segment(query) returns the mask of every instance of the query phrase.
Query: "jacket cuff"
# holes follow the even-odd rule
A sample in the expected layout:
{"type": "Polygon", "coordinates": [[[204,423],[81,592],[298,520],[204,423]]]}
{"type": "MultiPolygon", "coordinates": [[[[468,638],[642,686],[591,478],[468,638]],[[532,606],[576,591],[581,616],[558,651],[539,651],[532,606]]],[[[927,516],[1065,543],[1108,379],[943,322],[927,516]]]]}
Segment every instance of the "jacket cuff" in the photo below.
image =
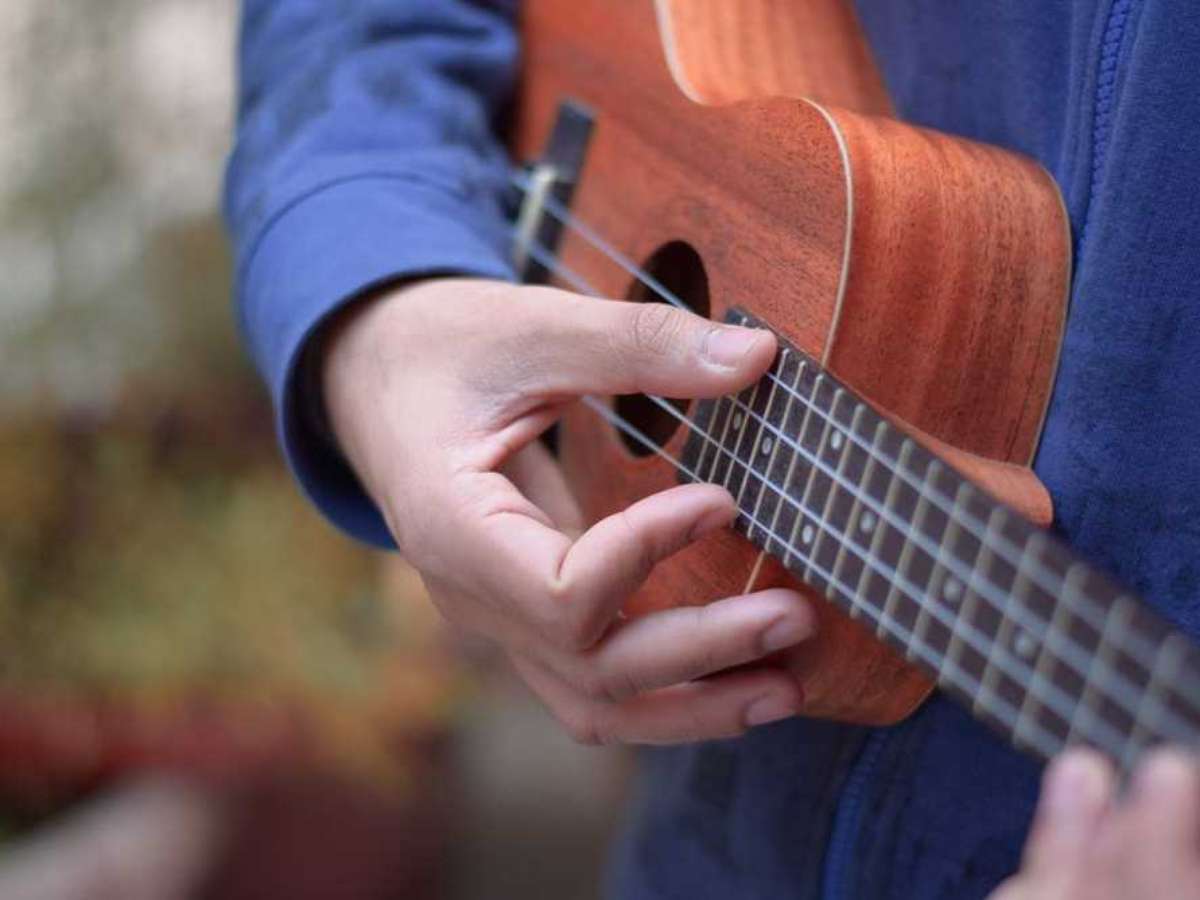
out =
{"type": "Polygon", "coordinates": [[[304,377],[306,350],[323,323],[348,302],[388,282],[440,273],[513,280],[508,256],[509,237],[502,218],[493,210],[483,211],[461,199],[402,177],[363,177],[328,185],[292,205],[269,225],[239,275],[238,294],[242,328],[272,396],[278,437],[291,470],[312,502],[337,526],[354,537],[379,547],[395,546],[384,519],[332,442],[313,425],[321,418],[311,413],[320,407],[319,380],[304,377]]]}

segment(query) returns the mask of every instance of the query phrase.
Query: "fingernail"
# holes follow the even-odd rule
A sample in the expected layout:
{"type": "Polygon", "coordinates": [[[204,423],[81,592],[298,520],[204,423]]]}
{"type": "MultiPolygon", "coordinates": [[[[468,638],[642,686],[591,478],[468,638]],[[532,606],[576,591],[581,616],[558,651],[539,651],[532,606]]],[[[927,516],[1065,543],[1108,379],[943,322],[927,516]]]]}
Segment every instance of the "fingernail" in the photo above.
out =
{"type": "Polygon", "coordinates": [[[1196,776],[1194,761],[1184,753],[1173,749],[1159,749],[1152,752],[1136,770],[1132,782],[1133,793],[1149,798],[1160,796],[1164,797],[1191,790],[1196,776]]]}
{"type": "Polygon", "coordinates": [[[747,726],[752,727],[788,718],[797,714],[800,708],[797,703],[792,697],[769,694],[753,702],[746,710],[744,719],[747,726]]]}
{"type": "Polygon", "coordinates": [[[771,653],[797,644],[810,636],[811,630],[807,621],[803,618],[793,615],[787,615],[770,625],[762,635],[761,644],[763,653],[771,653]]]}
{"type": "Polygon", "coordinates": [[[1093,756],[1077,752],[1070,752],[1053,763],[1047,777],[1044,800],[1049,820],[1057,828],[1072,829],[1087,825],[1099,814],[1106,799],[1107,792],[1105,771],[1101,762],[1093,756]]]}
{"type": "Polygon", "coordinates": [[[715,365],[727,368],[734,368],[740,365],[747,354],[762,338],[760,330],[734,326],[722,326],[710,330],[705,337],[703,352],[707,360],[715,365]]]}

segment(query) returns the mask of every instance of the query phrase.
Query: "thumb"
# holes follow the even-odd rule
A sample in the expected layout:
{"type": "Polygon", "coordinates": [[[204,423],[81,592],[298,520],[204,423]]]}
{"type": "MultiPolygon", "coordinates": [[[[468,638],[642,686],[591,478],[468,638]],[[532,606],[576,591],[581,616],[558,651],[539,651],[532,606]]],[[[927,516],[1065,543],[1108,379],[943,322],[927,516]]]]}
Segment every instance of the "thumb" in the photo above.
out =
{"type": "Polygon", "coordinates": [[[777,340],[769,331],[721,324],[682,309],[655,302],[606,301],[559,292],[557,319],[561,353],[560,364],[545,368],[548,391],[575,394],[626,394],[642,392],[677,398],[713,397],[738,391],[762,376],[775,358],[777,340]]]}

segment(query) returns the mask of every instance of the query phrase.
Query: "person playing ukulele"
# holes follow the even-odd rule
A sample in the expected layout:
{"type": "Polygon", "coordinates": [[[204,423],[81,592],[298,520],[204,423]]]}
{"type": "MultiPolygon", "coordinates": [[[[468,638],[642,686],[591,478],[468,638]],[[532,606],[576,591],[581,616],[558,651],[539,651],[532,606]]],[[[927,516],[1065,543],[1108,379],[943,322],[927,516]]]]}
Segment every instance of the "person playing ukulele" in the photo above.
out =
{"type": "MultiPolygon", "coordinates": [[[[779,588],[625,620],[620,607],[655,564],[733,518],[734,502],[722,488],[694,483],[654,495],[585,530],[556,463],[537,438],[580,395],[652,392],[674,397],[713,397],[740,390],[764,374],[776,351],[771,334],[722,325],[662,305],[603,302],[551,288],[514,285],[503,199],[509,168],[500,134],[517,67],[516,5],[495,0],[244,0],[238,137],[228,176],[226,209],[237,255],[237,299],[243,333],[271,391],[286,457],[311,500],[350,536],[399,551],[422,573],[433,601],[449,621],[497,641],[529,687],[578,741],[645,743],[643,786],[613,865],[612,897],[820,897],[1179,898],[1200,896],[1200,787],[1191,759],[1175,749],[1154,752],[1120,793],[1111,767],[1092,752],[1073,750],[1050,765],[1038,802],[1038,768],[938,695],[902,724],[882,730],[796,718],[805,687],[766,659],[813,636],[814,615],[803,595],[779,588]]],[[[1200,141],[1200,10],[1184,0],[1016,0],[959,5],[932,0],[859,0],[856,9],[898,110],[906,120],[1018,150],[1040,160],[1062,187],[1078,260],[1060,373],[1036,468],[1058,508],[1057,529],[1073,545],[1122,577],[1193,634],[1200,628],[1200,310],[1193,251],[1200,243],[1200,187],[1192,152],[1200,141]]]]}

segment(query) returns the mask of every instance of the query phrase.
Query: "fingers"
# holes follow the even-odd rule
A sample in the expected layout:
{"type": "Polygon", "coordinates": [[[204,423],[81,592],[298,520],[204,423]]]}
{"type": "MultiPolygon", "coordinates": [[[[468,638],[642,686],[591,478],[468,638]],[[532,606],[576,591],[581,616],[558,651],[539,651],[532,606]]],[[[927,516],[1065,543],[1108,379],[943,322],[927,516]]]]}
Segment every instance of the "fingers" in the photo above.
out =
{"type": "Polygon", "coordinates": [[[755,660],[797,644],[815,634],[816,616],[802,596],[790,590],[774,589],[749,595],[730,598],[705,606],[666,610],[621,624],[590,652],[564,658],[555,668],[567,680],[592,699],[620,702],[642,693],[690,681],[755,660]]]}
{"type": "Polygon", "coordinates": [[[1128,792],[1117,809],[1097,849],[1096,856],[1118,861],[1113,867],[1117,882],[1124,888],[1118,895],[1164,898],[1195,897],[1200,886],[1200,783],[1194,759],[1180,750],[1160,749],[1150,753],[1135,771],[1128,792]]]}
{"type": "Polygon", "coordinates": [[[1041,797],[1025,853],[1025,866],[1033,876],[1072,876],[1082,868],[1091,842],[1112,801],[1116,782],[1111,766],[1101,755],[1091,749],[1071,749],[1051,763],[1044,777],[1041,797]]]}
{"type": "Polygon", "coordinates": [[[1173,900],[1200,896],[1200,775],[1192,758],[1178,750],[1153,751],[1138,768],[1125,795],[1115,800],[1115,776],[1107,761],[1091,750],[1070,750],[1047,769],[1042,795],[1020,874],[1006,881],[990,900],[1131,900],[1150,897],[1173,900]]]}
{"type": "Polygon", "coordinates": [[[1200,849],[1200,781],[1195,760],[1182,751],[1162,748],[1151,753],[1135,773],[1127,804],[1127,815],[1150,849],[1168,855],[1181,851],[1193,853],[1200,849]]]}
{"type": "Polygon", "coordinates": [[[498,473],[469,473],[460,477],[455,499],[440,505],[455,512],[422,542],[411,540],[405,550],[420,555],[425,543],[438,550],[421,556],[421,569],[466,588],[464,577],[470,577],[469,593],[508,604],[516,617],[564,651],[580,651],[591,647],[609,627],[626,599],[640,586],[655,565],[688,544],[730,523],[736,511],[731,496],[719,486],[695,484],[679,486],[644,499],[599,522],[574,541],[554,527],[552,520],[498,473]]]}
{"type": "Polygon", "coordinates": [[[669,744],[736,736],[757,725],[789,717],[799,712],[803,698],[799,687],[789,675],[776,669],[733,673],[706,680],[680,685],[637,696],[621,703],[605,703],[584,698],[545,669],[525,659],[513,659],[520,674],[577,741],[584,744],[632,743],[669,744]]]}
{"type": "Polygon", "coordinates": [[[545,391],[567,394],[623,394],[643,392],[673,397],[712,397],[740,390],[762,375],[773,360],[776,350],[775,336],[764,330],[723,325],[663,303],[637,303],[597,300],[559,291],[544,291],[534,295],[532,301],[553,306],[556,336],[538,352],[554,355],[554,363],[542,367],[545,391]]]}
{"type": "Polygon", "coordinates": [[[583,517],[566,481],[564,474],[550,452],[540,441],[534,441],[510,457],[499,469],[530,502],[547,514],[557,528],[573,538],[583,531],[583,517]]]}
{"type": "Polygon", "coordinates": [[[562,563],[552,602],[560,606],[550,614],[565,625],[567,645],[575,650],[590,647],[602,634],[624,602],[640,586],[655,565],[701,537],[729,524],[736,512],[732,498],[723,488],[697,484],[677,487],[648,497],[594,525],[571,546],[562,563]]]}

